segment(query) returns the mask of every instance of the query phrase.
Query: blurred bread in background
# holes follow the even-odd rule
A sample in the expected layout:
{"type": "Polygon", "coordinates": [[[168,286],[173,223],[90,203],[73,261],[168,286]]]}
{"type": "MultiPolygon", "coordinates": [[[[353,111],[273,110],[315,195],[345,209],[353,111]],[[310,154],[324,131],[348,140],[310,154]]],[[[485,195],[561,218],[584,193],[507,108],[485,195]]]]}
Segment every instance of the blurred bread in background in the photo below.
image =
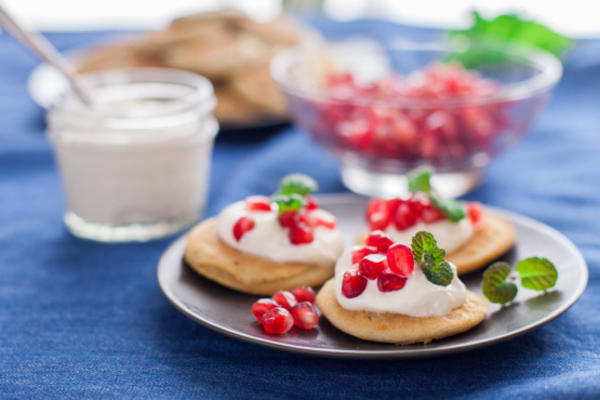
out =
{"type": "Polygon", "coordinates": [[[266,22],[254,21],[241,12],[231,10],[218,11],[188,15],[173,20],[166,29],[145,34],[137,38],[97,48],[85,53],[78,61],[78,71],[83,72],[120,67],[165,67],[182,69],[196,72],[210,79],[214,86],[218,102],[215,114],[220,123],[237,125],[250,124],[263,120],[282,121],[288,119],[285,98],[270,75],[269,66],[271,58],[278,52],[290,47],[315,45],[320,42],[318,34],[297,22],[292,16],[284,15],[266,22]]]}

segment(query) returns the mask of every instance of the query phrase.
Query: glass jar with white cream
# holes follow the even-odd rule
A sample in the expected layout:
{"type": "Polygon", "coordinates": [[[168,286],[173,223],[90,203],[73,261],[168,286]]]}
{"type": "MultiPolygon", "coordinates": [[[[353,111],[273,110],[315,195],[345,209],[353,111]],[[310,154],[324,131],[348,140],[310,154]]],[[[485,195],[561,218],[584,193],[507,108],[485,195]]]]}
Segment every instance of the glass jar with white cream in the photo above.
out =
{"type": "Polygon", "coordinates": [[[94,105],[88,108],[77,101],[72,93],[67,93],[53,106],[48,115],[48,135],[54,148],[66,195],[67,209],[64,220],[73,235],[99,241],[140,241],[166,236],[186,227],[200,217],[206,201],[212,146],[219,127],[212,113],[215,103],[213,88],[208,80],[193,73],[169,69],[140,68],[106,71],[83,75],[84,83],[90,92],[94,105]]]}

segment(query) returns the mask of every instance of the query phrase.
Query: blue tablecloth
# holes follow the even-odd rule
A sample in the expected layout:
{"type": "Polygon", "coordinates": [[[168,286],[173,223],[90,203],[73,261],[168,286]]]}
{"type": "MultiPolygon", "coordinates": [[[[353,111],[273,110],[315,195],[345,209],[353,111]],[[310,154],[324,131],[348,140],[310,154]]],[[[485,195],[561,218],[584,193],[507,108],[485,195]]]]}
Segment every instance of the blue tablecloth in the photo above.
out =
{"type": "MultiPolygon", "coordinates": [[[[567,60],[564,78],[530,133],[517,148],[497,160],[488,170],[485,184],[468,197],[539,219],[566,234],[581,249],[590,267],[590,283],[585,293],[572,309],[548,325],[514,340],[471,352],[430,359],[393,361],[330,360],[284,353],[232,340],[202,327],[184,317],[163,298],[155,278],[157,260],[171,239],[139,244],[103,244],[80,240],[69,235],[62,224],[63,200],[51,150],[44,136],[43,112],[27,95],[25,82],[36,61],[4,34],[0,36],[0,398],[230,398],[413,398],[421,396],[452,398],[600,398],[600,41],[581,41],[567,60]]],[[[251,193],[271,193],[281,175],[296,170],[314,175],[325,192],[343,190],[334,161],[293,128],[276,136],[255,142],[221,137],[214,154],[209,214],[215,214],[223,205],[251,193]]],[[[316,24],[328,34],[362,32],[386,39],[397,34],[428,35],[434,32],[401,27],[390,23],[363,21],[345,24],[317,20],[316,24]]],[[[50,38],[61,49],[96,41],[106,33],[51,33],[50,38]]]]}

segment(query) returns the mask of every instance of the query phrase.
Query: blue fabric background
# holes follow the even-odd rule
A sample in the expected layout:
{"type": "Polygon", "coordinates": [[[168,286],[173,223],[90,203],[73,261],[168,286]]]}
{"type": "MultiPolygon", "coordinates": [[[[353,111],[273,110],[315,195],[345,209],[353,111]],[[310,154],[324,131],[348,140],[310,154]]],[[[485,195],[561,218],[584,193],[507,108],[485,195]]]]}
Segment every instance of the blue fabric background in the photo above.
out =
{"type": "MultiPolygon", "coordinates": [[[[0,398],[195,398],[412,398],[425,396],[451,398],[600,398],[600,243],[600,40],[581,41],[567,60],[564,78],[531,132],[517,148],[497,160],[487,171],[485,184],[467,197],[530,216],[557,228],[575,242],[590,265],[590,282],[585,293],[572,309],[548,325],[514,340],[471,352],[430,359],[394,361],[337,360],[307,357],[262,348],[232,340],[193,323],[170,306],[160,293],[155,276],[156,261],[171,239],[141,244],[102,244],[76,239],[67,233],[61,222],[63,200],[50,148],[44,137],[43,111],[27,96],[25,82],[36,61],[6,35],[0,35],[0,398]]],[[[280,175],[297,170],[314,175],[325,191],[344,191],[333,161],[293,128],[276,136],[256,141],[220,137],[215,150],[208,215],[216,213],[223,205],[251,193],[271,193],[280,175]]],[[[396,35],[428,36],[436,33],[372,20],[342,24],[319,20],[314,23],[329,35],[361,31],[384,39],[396,35]]],[[[107,33],[51,33],[50,38],[61,49],[96,41],[107,33]]]]}

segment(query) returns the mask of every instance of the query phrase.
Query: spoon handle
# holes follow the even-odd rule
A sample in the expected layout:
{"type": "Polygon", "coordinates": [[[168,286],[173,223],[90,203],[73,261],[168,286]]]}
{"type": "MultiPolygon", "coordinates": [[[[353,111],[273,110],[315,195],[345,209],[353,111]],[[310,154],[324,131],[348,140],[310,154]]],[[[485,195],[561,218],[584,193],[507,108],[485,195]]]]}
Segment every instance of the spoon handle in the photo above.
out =
{"type": "Polygon", "coordinates": [[[83,88],[76,71],[72,64],[42,35],[26,31],[7,11],[0,3],[0,24],[13,36],[39,57],[60,71],[67,79],[76,96],[87,106],[91,106],[92,102],[89,96],[83,88]]]}

